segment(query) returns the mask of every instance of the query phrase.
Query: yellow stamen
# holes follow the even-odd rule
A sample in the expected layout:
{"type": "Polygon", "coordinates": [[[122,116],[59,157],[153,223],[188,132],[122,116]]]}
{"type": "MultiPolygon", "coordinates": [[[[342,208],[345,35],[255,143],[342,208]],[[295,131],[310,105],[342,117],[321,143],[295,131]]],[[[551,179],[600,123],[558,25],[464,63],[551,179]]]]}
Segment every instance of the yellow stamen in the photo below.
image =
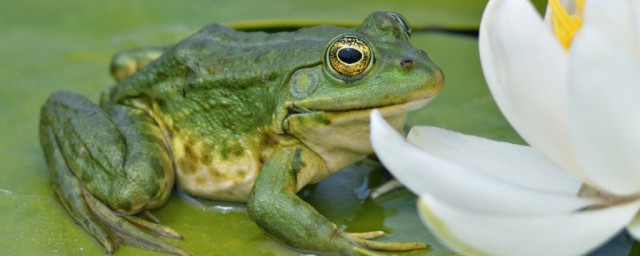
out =
{"type": "Polygon", "coordinates": [[[577,8],[578,9],[576,14],[570,15],[559,1],[560,0],[549,0],[549,3],[551,10],[553,30],[557,38],[566,50],[568,49],[575,34],[582,26],[582,18],[581,18],[584,7],[585,0],[575,0],[577,8]]]}
{"type": "Polygon", "coordinates": [[[578,12],[579,16],[581,16],[583,15],[584,6],[585,2],[585,0],[576,0],[576,4],[578,8],[579,14],[578,12]]]}

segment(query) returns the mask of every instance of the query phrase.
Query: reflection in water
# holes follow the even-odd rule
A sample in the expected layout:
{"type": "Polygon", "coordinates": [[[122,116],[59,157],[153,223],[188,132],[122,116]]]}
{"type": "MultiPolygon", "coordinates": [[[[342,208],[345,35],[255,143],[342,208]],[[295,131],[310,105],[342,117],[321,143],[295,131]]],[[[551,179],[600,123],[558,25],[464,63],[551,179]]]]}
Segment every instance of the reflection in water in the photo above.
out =
{"type": "Polygon", "coordinates": [[[199,209],[210,212],[225,213],[239,212],[246,213],[246,205],[242,203],[238,203],[221,201],[210,200],[191,196],[183,190],[180,186],[176,186],[176,191],[180,198],[199,209]]]}
{"type": "Polygon", "coordinates": [[[392,230],[384,225],[384,220],[388,212],[374,200],[369,199],[370,192],[390,179],[390,175],[376,162],[366,160],[349,166],[319,183],[315,185],[311,185],[302,190],[298,194],[302,199],[308,202],[313,206],[324,216],[331,220],[342,229],[351,232],[364,232],[368,231],[379,230],[389,233],[392,230]]]}

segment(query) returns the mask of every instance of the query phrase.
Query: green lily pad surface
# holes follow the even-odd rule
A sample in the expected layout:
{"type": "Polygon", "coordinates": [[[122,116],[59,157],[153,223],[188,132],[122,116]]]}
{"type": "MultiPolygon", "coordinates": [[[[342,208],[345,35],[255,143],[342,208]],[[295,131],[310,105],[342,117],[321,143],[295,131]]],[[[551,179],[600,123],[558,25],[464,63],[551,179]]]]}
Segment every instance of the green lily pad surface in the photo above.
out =
{"type": "MultiPolygon", "coordinates": [[[[421,29],[413,33],[412,41],[417,48],[424,49],[445,72],[447,82],[441,95],[425,108],[410,114],[408,125],[434,125],[454,130],[517,143],[524,143],[503,118],[492,99],[483,79],[477,52],[477,40],[473,35],[443,32],[442,29],[473,31],[478,26],[486,1],[464,0],[347,1],[343,0],[309,1],[284,0],[272,1],[248,1],[242,0],[196,1],[156,0],[132,1],[47,1],[28,0],[24,1],[6,1],[0,4],[0,117],[3,131],[0,136],[0,247],[5,255],[101,255],[106,251],[68,216],[50,187],[48,174],[38,140],[39,109],[50,93],[57,90],[71,90],[96,100],[101,90],[114,83],[108,74],[108,65],[112,54],[122,49],[139,46],[172,44],[208,23],[269,25],[269,21],[330,21],[337,24],[356,24],[372,11],[381,10],[398,11],[419,28],[436,28],[440,30],[421,29]]],[[[415,207],[416,197],[405,189],[393,191],[374,200],[366,198],[369,192],[392,177],[376,161],[366,160],[351,166],[317,185],[308,186],[299,195],[312,204],[323,214],[348,231],[384,230],[390,234],[380,240],[421,241],[430,244],[432,249],[406,253],[402,255],[450,255],[454,253],[437,241],[419,221],[415,207]]],[[[174,243],[195,255],[300,255],[265,234],[247,217],[243,204],[232,204],[194,199],[175,192],[168,203],[153,213],[165,224],[179,231],[186,239],[174,243]]],[[[123,247],[114,255],[158,255],[158,253],[123,247]]]]}

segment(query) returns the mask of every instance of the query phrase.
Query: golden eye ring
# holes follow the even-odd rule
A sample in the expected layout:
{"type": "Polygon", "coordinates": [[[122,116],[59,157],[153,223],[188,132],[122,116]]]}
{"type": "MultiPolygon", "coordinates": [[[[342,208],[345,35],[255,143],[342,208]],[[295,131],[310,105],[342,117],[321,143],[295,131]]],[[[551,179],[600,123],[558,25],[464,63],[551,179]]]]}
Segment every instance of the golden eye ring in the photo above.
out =
{"type": "Polygon", "coordinates": [[[328,47],[326,54],[326,62],[329,69],[332,73],[340,78],[354,78],[365,74],[371,67],[373,63],[373,54],[371,48],[363,38],[355,35],[343,35],[333,40],[328,47]]]}

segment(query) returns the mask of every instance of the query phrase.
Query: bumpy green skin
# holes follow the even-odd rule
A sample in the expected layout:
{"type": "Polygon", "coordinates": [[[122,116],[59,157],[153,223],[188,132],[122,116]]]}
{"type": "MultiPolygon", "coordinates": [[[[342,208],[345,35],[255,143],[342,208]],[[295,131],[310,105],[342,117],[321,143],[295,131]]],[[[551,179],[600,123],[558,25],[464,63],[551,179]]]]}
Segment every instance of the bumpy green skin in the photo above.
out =
{"type": "Polygon", "coordinates": [[[416,108],[438,93],[443,83],[443,75],[422,50],[415,49],[409,44],[407,26],[397,13],[376,12],[372,14],[356,29],[323,26],[273,34],[240,32],[218,25],[210,25],[173,47],[148,48],[126,51],[115,56],[112,65],[112,73],[119,83],[104,92],[99,106],[72,92],[55,92],[41,109],[40,137],[55,190],[70,214],[111,252],[124,245],[182,255],[187,253],[156,237],[152,233],[175,239],[181,239],[178,233],[159,224],[146,210],[163,206],[175,181],[189,193],[211,199],[247,202],[250,217],[265,231],[291,246],[306,250],[344,254],[364,253],[365,249],[384,250],[406,250],[424,248],[423,244],[367,241],[380,233],[352,234],[343,232],[294,194],[307,184],[316,182],[371,153],[368,130],[368,114],[372,108],[380,108],[387,119],[398,128],[402,125],[407,111],[416,108]],[[345,34],[358,35],[370,44],[374,62],[366,74],[352,77],[338,76],[331,72],[325,59],[325,52],[331,40],[345,34]]]}

